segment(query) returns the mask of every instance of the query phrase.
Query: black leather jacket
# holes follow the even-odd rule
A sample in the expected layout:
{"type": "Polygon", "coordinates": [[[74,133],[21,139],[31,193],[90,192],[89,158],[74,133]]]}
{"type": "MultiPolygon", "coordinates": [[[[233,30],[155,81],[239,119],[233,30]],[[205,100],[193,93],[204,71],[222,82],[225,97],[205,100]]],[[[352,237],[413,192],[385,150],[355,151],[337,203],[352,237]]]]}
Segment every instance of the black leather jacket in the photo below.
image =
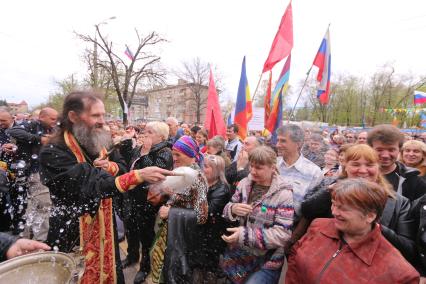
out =
{"type": "Polygon", "coordinates": [[[23,160],[27,163],[31,165],[31,172],[39,172],[39,161],[38,156],[42,145],[41,143],[41,139],[44,135],[53,133],[54,129],[47,127],[39,121],[31,121],[31,122],[19,125],[16,125],[6,131],[6,134],[15,140],[18,147],[17,150],[16,155],[18,159],[23,160]]]}
{"type": "Polygon", "coordinates": [[[198,229],[196,212],[192,209],[179,208],[175,207],[171,207],[169,213],[167,222],[168,226],[167,239],[167,247],[164,258],[164,263],[163,274],[165,282],[169,284],[190,283],[193,265],[192,264],[194,258],[197,257],[198,237],[198,229]]]}
{"type": "Polygon", "coordinates": [[[414,201],[412,205],[411,212],[412,215],[418,225],[418,229],[416,237],[416,242],[418,253],[418,264],[417,269],[423,277],[426,276],[426,195],[422,195],[424,196],[414,201]]]}
{"type": "MultiPolygon", "coordinates": [[[[381,224],[382,232],[386,239],[399,250],[408,261],[414,265],[416,262],[416,248],[414,240],[415,239],[416,225],[415,219],[410,215],[410,201],[406,198],[396,193],[396,199],[389,198],[386,204],[379,223],[381,224]]],[[[320,184],[305,196],[305,200],[302,202],[301,209],[303,217],[312,220],[316,218],[332,218],[331,209],[331,195],[328,189],[328,186],[337,181],[332,179],[324,179],[320,184]]]]}
{"type": "MultiPolygon", "coordinates": [[[[140,151],[140,147],[132,148],[132,140],[128,139],[121,142],[119,150],[121,154],[126,162],[129,170],[132,169],[141,169],[152,166],[156,166],[164,169],[171,170],[173,169],[173,160],[172,153],[166,141],[161,142],[154,145],[152,147],[147,155],[141,156],[140,151]]],[[[147,198],[147,190],[133,190],[125,194],[125,196],[128,195],[132,198],[138,203],[145,202],[147,198]]],[[[135,189],[141,189],[147,186],[147,183],[144,182],[135,189]]]]}
{"type": "Polygon", "coordinates": [[[396,162],[398,168],[399,182],[400,186],[394,190],[398,192],[409,199],[411,202],[423,196],[426,192],[426,180],[419,176],[420,171],[414,168],[408,167],[403,164],[399,162],[396,162]]]}
{"type": "Polygon", "coordinates": [[[226,231],[227,223],[222,216],[225,205],[230,201],[231,197],[229,186],[220,181],[219,181],[210,187],[207,194],[208,208],[208,219],[206,224],[200,226],[200,241],[201,245],[200,254],[204,254],[204,257],[202,258],[203,266],[208,266],[217,265],[219,254],[223,251],[226,246],[225,242],[222,240],[221,236],[226,231]]]}

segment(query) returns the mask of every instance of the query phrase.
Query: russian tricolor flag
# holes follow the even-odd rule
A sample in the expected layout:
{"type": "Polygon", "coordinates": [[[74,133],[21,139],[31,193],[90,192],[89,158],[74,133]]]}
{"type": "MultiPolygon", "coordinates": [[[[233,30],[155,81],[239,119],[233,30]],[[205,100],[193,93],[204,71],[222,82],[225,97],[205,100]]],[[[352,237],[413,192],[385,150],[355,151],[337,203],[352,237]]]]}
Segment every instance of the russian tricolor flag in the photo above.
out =
{"type": "Polygon", "coordinates": [[[129,59],[133,61],[134,60],[134,56],[133,54],[127,45],[126,44],[126,49],[124,53],[125,53],[125,54],[129,59]]]}
{"type": "Polygon", "coordinates": [[[424,92],[418,91],[414,91],[414,104],[421,104],[426,103],[426,93],[424,92]]]}
{"type": "Polygon", "coordinates": [[[319,83],[317,94],[318,99],[319,99],[321,104],[327,104],[329,100],[329,95],[331,67],[331,58],[330,45],[329,28],[327,31],[321,43],[320,47],[314,60],[313,65],[319,67],[317,78],[317,80],[319,83]]]}

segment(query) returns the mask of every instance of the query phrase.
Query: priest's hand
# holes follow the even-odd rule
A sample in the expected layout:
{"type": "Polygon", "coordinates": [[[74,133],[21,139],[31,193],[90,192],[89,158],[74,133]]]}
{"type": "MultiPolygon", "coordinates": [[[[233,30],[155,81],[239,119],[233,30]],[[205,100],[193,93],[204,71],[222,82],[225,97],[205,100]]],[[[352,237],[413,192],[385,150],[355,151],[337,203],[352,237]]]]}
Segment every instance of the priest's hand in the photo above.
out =
{"type": "Polygon", "coordinates": [[[107,171],[109,166],[109,161],[105,159],[101,158],[98,158],[94,160],[93,165],[96,167],[102,168],[103,170],[107,171]]]}
{"type": "Polygon", "coordinates": [[[157,167],[146,167],[146,168],[138,170],[137,170],[140,177],[142,177],[144,181],[148,182],[149,183],[157,183],[162,181],[165,180],[166,176],[172,176],[175,174],[171,171],[167,170],[157,167]]]}

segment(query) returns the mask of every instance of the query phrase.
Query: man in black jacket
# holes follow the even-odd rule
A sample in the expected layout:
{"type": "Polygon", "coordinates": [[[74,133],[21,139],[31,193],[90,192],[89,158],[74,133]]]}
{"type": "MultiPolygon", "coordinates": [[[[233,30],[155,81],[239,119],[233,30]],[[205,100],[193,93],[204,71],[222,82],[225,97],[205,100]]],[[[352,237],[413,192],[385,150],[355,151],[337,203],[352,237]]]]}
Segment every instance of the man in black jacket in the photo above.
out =
{"type": "MultiPolygon", "coordinates": [[[[7,134],[16,141],[17,149],[15,155],[17,159],[26,162],[25,176],[28,180],[27,186],[19,185],[17,189],[18,191],[23,187],[27,187],[22,190],[23,198],[17,200],[21,200],[25,201],[28,196],[26,213],[22,221],[25,225],[27,235],[37,240],[45,241],[47,237],[49,213],[51,206],[51,202],[48,189],[40,182],[38,157],[41,146],[46,144],[49,138],[53,133],[56,126],[58,115],[57,111],[47,106],[40,111],[38,120],[34,120],[27,123],[15,126],[7,130],[7,134]]],[[[18,227],[19,231],[24,227],[23,224],[18,227]]],[[[18,209],[23,207],[18,204],[18,209]]]]}
{"type": "MultiPolygon", "coordinates": [[[[12,223],[12,215],[11,215],[13,208],[10,199],[10,193],[11,183],[9,182],[12,178],[11,167],[15,160],[16,145],[12,143],[11,138],[6,132],[9,129],[15,125],[13,117],[6,108],[0,108],[0,178],[0,212],[4,212],[0,216],[0,231],[10,231],[12,223]]],[[[15,218],[15,227],[17,227],[20,218],[15,218]]],[[[18,205],[14,208],[18,209],[18,205]]],[[[15,198],[16,202],[19,199],[15,198]]]]}
{"type": "Polygon", "coordinates": [[[396,192],[408,198],[411,202],[423,196],[426,192],[426,183],[418,176],[419,172],[417,169],[410,168],[399,162],[397,160],[401,148],[404,142],[404,136],[399,129],[391,125],[378,125],[368,132],[367,143],[376,151],[379,157],[380,168],[381,172],[392,186],[396,192]]]}

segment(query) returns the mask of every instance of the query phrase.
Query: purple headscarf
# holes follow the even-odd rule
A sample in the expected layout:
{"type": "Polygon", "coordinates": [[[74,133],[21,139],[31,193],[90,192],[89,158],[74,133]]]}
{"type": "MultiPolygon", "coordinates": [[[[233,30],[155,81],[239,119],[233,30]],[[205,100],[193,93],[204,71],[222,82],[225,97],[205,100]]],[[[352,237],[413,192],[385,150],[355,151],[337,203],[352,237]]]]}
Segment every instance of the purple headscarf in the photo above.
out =
{"type": "Polygon", "coordinates": [[[191,158],[195,158],[196,161],[201,168],[203,160],[203,155],[199,152],[199,148],[196,142],[192,137],[188,136],[185,135],[178,139],[173,145],[172,149],[180,152],[191,158]]]}

